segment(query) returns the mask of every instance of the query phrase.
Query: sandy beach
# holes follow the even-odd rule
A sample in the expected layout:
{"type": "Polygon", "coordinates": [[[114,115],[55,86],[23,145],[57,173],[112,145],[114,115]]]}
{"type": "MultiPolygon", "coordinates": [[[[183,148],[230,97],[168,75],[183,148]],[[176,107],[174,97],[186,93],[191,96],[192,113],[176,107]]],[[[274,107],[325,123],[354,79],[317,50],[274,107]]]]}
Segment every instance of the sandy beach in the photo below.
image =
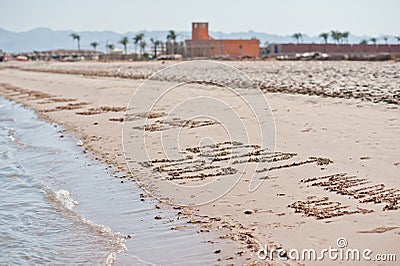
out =
{"type": "MultiPolygon", "coordinates": [[[[178,90],[160,103],[161,107],[143,115],[138,111],[132,111],[129,105],[132,95],[151,74],[173,64],[173,62],[97,62],[55,63],[51,62],[3,63],[0,69],[0,96],[33,108],[46,120],[62,125],[82,140],[84,147],[97,159],[118,168],[127,182],[138,181],[147,190],[178,205],[162,204],[163,208],[175,208],[177,217],[189,217],[191,223],[200,224],[205,235],[209,231],[216,232],[222,240],[226,240],[232,250],[222,251],[219,264],[263,264],[274,263],[304,264],[320,263],[313,261],[296,261],[264,260],[257,258],[257,252],[265,247],[284,250],[323,249],[332,246],[337,248],[337,239],[344,238],[349,248],[370,249],[375,254],[396,254],[399,260],[400,220],[400,62],[334,62],[272,62],[228,62],[229,65],[242,71],[255,81],[268,101],[274,122],[275,139],[273,152],[257,145],[257,141],[250,143],[227,142],[218,124],[207,120],[188,119],[183,116],[172,118],[167,116],[177,104],[185,100],[190,95],[204,95],[234,102],[240,111],[241,105],[214,84],[222,81],[244,87],[235,78],[216,74],[212,84],[190,84],[185,87],[185,94],[178,90]],[[216,179],[227,180],[238,171],[246,173],[232,189],[215,201],[193,207],[180,207],[187,196],[176,191],[174,195],[149,175],[160,174],[178,184],[192,185],[216,179]],[[131,169],[139,161],[128,163],[124,154],[122,133],[127,124],[135,128],[131,134],[147,134],[149,140],[148,149],[152,159],[140,169],[131,169]],[[172,135],[174,129],[179,129],[182,150],[177,151],[186,156],[181,167],[176,167],[179,161],[163,160],[157,141],[161,134],[172,135]],[[207,168],[196,166],[197,158],[210,158],[222,161],[207,168]],[[254,175],[263,182],[255,191],[249,192],[250,178],[254,175]],[[225,156],[235,156],[237,162],[228,167],[224,165],[225,156]],[[213,144],[198,141],[210,135],[214,140],[213,144]],[[139,127],[144,120],[150,120],[149,128],[139,127]],[[250,165],[244,170],[239,167],[244,164],[250,165]]],[[[185,72],[157,77],[152,84],[154,90],[192,77],[185,72]]],[[[208,197],[205,189],[196,194],[197,198],[208,197]]],[[[242,115],[244,123],[251,123],[251,116],[242,115]]],[[[251,98],[254,90],[241,92],[251,98]]],[[[340,262],[327,259],[326,263],[335,264],[340,262]]],[[[198,106],[193,105],[191,111],[197,111],[198,106]]],[[[206,104],[208,99],[204,99],[198,104],[206,104]]]]}

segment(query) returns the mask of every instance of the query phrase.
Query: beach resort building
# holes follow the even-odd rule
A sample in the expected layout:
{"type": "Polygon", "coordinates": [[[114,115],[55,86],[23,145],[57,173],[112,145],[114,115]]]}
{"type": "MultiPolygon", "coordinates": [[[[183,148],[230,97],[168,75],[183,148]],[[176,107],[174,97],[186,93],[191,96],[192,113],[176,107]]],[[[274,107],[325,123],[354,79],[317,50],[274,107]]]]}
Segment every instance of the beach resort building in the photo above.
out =
{"type": "MultiPolygon", "coordinates": [[[[327,44],[305,43],[296,44],[288,43],[283,43],[281,44],[271,44],[266,47],[268,50],[267,52],[261,51],[262,55],[268,54],[270,56],[277,56],[284,55],[293,57],[297,54],[308,53],[313,53],[317,52],[321,53],[325,53],[331,56],[331,57],[345,55],[349,56],[351,58],[360,58],[362,57],[369,58],[370,56],[386,56],[388,60],[391,56],[400,57],[400,44],[333,44],[331,43],[327,44]]],[[[382,59],[387,59],[384,57],[382,57],[382,59]]]]}
{"type": "Polygon", "coordinates": [[[193,22],[192,25],[192,40],[185,40],[186,48],[186,57],[201,57],[236,58],[255,58],[260,56],[260,41],[257,39],[214,39],[209,36],[209,24],[206,22],[193,22]]]}

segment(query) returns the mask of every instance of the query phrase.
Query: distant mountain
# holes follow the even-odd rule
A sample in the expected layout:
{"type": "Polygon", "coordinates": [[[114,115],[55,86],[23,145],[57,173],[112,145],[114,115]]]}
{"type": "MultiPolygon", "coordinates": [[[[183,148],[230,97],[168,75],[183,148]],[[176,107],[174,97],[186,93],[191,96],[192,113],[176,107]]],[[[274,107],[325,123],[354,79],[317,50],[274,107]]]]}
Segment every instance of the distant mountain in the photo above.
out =
{"type": "MultiPolygon", "coordinates": [[[[19,52],[40,51],[56,49],[76,49],[76,42],[72,39],[70,35],[73,31],[69,30],[52,30],[48,28],[37,28],[23,32],[13,32],[0,28],[0,49],[6,52],[16,53],[19,52]]],[[[168,31],[148,31],[144,30],[137,32],[128,32],[123,34],[110,31],[85,31],[75,32],[81,36],[81,49],[92,49],[90,43],[94,41],[99,42],[98,50],[103,51],[105,50],[106,43],[113,43],[118,48],[123,48],[118,42],[122,36],[128,36],[131,42],[128,46],[128,52],[134,51],[134,45],[132,39],[137,33],[144,33],[146,37],[147,49],[150,49],[150,38],[165,41],[168,31]]],[[[267,41],[270,43],[284,43],[295,42],[291,36],[285,36],[251,31],[246,32],[235,32],[231,33],[217,32],[210,32],[210,36],[216,39],[243,39],[258,38],[263,45],[267,41]]],[[[314,36],[310,36],[303,34],[303,43],[321,43],[321,38],[314,36]]],[[[350,43],[358,43],[365,39],[367,40],[371,39],[371,36],[360,36],[350,35],[349,40],[350,43]]],[[[179,33],[177,41],[180,42],[191,38],[191,32],[184,31],[179,33]]],[[[392,36],[387,36],[389,43],[397,43],[397,40],[392,36]]],[[[378,36],[378,43],[384,43],[383,36],[378,36]]]]}

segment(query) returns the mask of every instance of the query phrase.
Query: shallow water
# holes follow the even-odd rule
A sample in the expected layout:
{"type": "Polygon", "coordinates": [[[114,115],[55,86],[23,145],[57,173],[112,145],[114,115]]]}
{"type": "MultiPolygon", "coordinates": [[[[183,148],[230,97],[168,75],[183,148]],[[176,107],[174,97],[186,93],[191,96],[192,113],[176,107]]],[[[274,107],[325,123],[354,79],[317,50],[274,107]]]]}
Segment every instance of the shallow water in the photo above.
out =
{"type": "Polygon", "coordinates": [[[143,192],[132,182],[123,182],[111,175],[109,166],[94,161],[82,153],[83,148],[77,146],[77,140],[66,135],[61,127],[40,120],[34,112],[0,97],[0,232],[0,264],[112,264],[188,264],[209,264],[217,261],[217,257],[212,246],[207,241],[216,237],[209,234],[198,234],[197,225],[188,225],[185,219],[178,220],[172,209],[157,209],[155,200],[148,198],[143,202],[139,195],[143,192]],[[171,230],[171,227],[185,225],[185,230],[171,230]],[[160,220],[153,219],[158,215],[164,218],[160,220]]]}

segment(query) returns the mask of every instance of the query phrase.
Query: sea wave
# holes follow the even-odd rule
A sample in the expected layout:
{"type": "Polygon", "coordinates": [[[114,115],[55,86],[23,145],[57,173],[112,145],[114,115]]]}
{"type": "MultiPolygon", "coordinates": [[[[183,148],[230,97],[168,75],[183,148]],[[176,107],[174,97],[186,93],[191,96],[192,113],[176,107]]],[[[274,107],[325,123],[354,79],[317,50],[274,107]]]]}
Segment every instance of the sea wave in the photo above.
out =
{"type": "Polygon", "coordinates": [[[45,195],[46,199],[58,210],[64,212],[69,216],[79,223],[83,225],[92,231],[99,235],[108,239],[114,248],[114,250],[104,257],[102,263],[106,265],[110,265],[114,263],[118,254],[127,250],[126,245],[126,240],[130,238],[129,234],[126,236],[119,232],[114,231],[110,228],[106,226],[98,224],[86,219],[82,216],[75,212],[74,209],[80,203],[72,197],[72,193],[67,190],[63,189],[58,190],[54,191],[50,189],[45,189],[45,195]]]}

